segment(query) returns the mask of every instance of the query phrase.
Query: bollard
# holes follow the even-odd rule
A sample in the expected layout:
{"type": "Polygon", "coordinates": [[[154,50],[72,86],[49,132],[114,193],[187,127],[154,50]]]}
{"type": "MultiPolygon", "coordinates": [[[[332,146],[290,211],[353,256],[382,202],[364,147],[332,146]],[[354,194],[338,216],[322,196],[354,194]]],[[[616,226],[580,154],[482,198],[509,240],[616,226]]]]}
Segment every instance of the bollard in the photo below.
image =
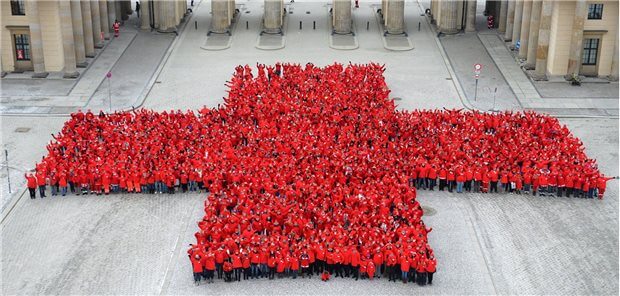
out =
{"type": "Polygon", "coordinates": [[[197,21],[195,21],[195,30],[197,30],[197,21]]]}
{"type": "Polygon", "coordinates": [[[313,21],[313,29],[316,30],[316,23],[317,22],[313,21]]]}
{"type": "Polygon", "coordinates": [[[366,27],[368,31],[369,29],[369,21],[367,21],[367,26],[366,27]]]}
{"type": "Polygon", "coordinates": [[[419,22],[418,25],[418,31],[422,30],[421,29],[421,22],[419,22]]]}
{"type": "Polygon", "coordinates": [[[299,29],[302,30],[302,21],[300,21],[299,24],[299,29]]]}
{"type": "Polygon", "coordinates": [[[246,30],[250,29],[249,28],[249,23],[250,22],[246,21],[246,30]]]}

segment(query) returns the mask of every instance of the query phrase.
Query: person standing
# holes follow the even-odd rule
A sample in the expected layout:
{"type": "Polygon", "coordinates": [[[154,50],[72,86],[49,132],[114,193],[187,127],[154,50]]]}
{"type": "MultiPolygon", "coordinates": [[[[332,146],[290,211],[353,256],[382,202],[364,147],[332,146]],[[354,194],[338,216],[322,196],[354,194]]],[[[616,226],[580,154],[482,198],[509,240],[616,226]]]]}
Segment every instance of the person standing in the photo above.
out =
{"type": "Polygon", "coordinates": [[[119,37],[120,29],[120,24],[118,20],[115,20],[115,21],[113,25],[114,33],[114,37],[119,37]]]}
{"type": "Polygon", "coordinates": [[[41,172],[37,172],[36,175],[37,184],[39,189],[40,197],[42,198],[46,197],[45,193],[46,187],[46,180],[45,175],[41,172]]]}
{"type": "Polygon", "coordinates": [[[140,10],[141,6],[140,1],[136,1],[136,9],[135,7],[136,13],[138,18],[140,18],[140,10]]]}
{"type": "Polygon", "coordinates": [[[426,271],[428,283],[430,285],[432,285],[433,275],[436,271],[436,266],[437,262],[435,258],[432,256],[430,256],[426,261],[426,271]]]}
{"type": "Polygon", "coordinates": [[[32,173],[28,174],[29,173],[25,174],[25,178],[27,179],[27,187],[29,191],[31,200],[36,198],[37,179],[32,173]]]}

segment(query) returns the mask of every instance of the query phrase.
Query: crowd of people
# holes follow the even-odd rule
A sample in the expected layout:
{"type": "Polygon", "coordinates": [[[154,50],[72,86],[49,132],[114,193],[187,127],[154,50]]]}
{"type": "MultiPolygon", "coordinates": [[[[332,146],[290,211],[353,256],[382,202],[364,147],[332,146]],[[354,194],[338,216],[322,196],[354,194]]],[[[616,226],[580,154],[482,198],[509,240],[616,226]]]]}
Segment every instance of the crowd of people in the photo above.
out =
{"type": "Polygon", "coordinates": [[[188,251],[197,284],[203,276],[211,283],[216,276],[232,281],[248,278],[321,274],[323,280],[336,276],[372,279],[386,274],[390,280],[415,281],[420,284],[431,283],[437,262],[427,240],[428,230],[421,219],[423,211],[416,199],[416,189],[483,192],[529,192],[548,195],[602,198],[609,178],[600,173],[594,160],[586,156],[582,142],[556,119],[532,112],[504,112],[496,114],[458,110],[430,110],[396,111],[383,76],[384,68],[379,64],[351,65],[334,64],[321,68],[310,64],[278,64],[273,65],[239,66],[228,83],[229,94],[219,108],[182,111],[156,112],[143,109],[111,114],[75,113],[47,148],[49,153],[36,166],[36,173],[27,175],[31,196],[35,197],[37,185],[43,197],[47,185],[52,186],[52,195],[68,192],[106,194],[113,192],[172,193],[176,191],[209,191],[195,242],[188,251]]]}

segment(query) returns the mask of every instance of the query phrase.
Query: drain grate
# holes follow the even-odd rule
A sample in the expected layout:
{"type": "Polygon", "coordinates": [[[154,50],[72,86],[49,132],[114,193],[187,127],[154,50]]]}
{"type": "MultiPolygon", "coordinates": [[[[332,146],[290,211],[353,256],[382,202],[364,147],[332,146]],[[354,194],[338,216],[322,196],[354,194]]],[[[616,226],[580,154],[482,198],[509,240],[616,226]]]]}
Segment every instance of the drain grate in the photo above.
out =
{"type": "Polygon", "coordinates": [[[16,128],[14,132],[19,133],[26,133],[30,131],[32,129],[28,127],[19,127],[17,128],[16,128]]]}

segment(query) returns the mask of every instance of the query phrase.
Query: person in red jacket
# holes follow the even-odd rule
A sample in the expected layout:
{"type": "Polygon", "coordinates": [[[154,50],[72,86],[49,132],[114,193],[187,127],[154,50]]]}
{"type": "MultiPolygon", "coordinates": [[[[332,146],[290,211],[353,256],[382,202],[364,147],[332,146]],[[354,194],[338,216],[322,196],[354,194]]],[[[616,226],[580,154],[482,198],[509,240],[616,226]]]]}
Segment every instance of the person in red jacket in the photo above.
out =
{"type": "Polygon", "coordinates": [[[328,271],[326,270],[324,271],[323,272],[321,276],[321,280],[324,281],[328,281],[330,279],[330,275],[328,271]]]}
{"type": "Polygon", "coordinates": [[[35,196],[37,185],[37,180],[35,176],[31,173],[27,173],[24,175],[27,180],[27,187],[29,191],[31,199],[35,199],[37,197],[35,196]]]}
{"type": "Polygon", "coordinates": [[[351,252],[351,264],[353,276],[356,280],[356,282],[359,278],[360,274],[359,266],[360,267],[361,256],[359,252],[356,247],[351,247],[352,251],[351,252]]]}
{"type": "Polygon", "coordinates": [[[404,256],[401,256],[400,264],[401,274],[401,278],[403,282],[403,283],[407,283],[409,276],[408,274],[410,270],[410,263],[409,259],[406,255],[402,255],[404,256]]]}
{"type": "Polygon", "coordinates": [[[214,282],[215,264],[215,256],[214,252],[210,249],[209,249],[206,254],[204,260],[205,278],[208,282],[212,283],[214,282]]]}
{"type": "Polygon", "coordinates": [[[375,275],[376,269],[375,263],[370,258],[367,260],[366,271],[370,280],[372,280],[373,279],[375,275]]]}
{"type": "Polygon", "coordinates": [[[302,278],[306,277],[304,276],[307,275],[310,279],[312,276],[312,272],[310,269],[309,255],[308,254],[307,249],[304,249],[301,254],[300,256],[301,274],[302,278]]]}
{"type": "Polygon", "coordinates": [[[37,171],[36,176],[37,184],[39,189],[40,197],[42,198],[46,197],[45,193],[46,189],[46,178],[43,172],[37,171]]]}
{"type": "Polygon", "coordinates": [[[242,262],[243,274],[243,278],[244,280],[248,280],[250,278],[251,274],[251,270],[250,265],[251,267],[250,261],[250,257],[246,250],[242,254],[242,262]]]}
{"type": "Polygon", "coordinates": [[[428,283],[430,285],[432,285],[433,276],[436,271],[437,260],[433,257],[435,256],[430,256],[426,261],[426,271],[428,283]]]}
{"type": "Polygon", "coordinates": [[[603,175],[602,173],[597,180],[596,186],[597,186],[598,193],[597,195],[599,199],[602,199],[606,190],[606,185],[607,181],[614,179],[616,179],[619,177],[605,177],[604,173],[603,175]]]}
{"type": "Polygon", "coordinates": [[[241,279],[241,277],[242,261],[238,251],[236,251],[231,257],[232,265],[234,273],[234,281],[240,281],[241,279]]]}
{"type": "Polygon", "coordinates": [[[267,261],[267,265],[269,270],[269,274],[268,278],[272,281],[275,277],[276,268],[277,260],[274,253],[272,251],[269,256],[267,261]]]}
{"type": "Polygon", "coordinates": [[[426,285],[427,278],[426,275],[426,261],[422,254],[423,253],[418,253],[418,260],[415,272],[416,272],[416,278],[417,284],[421,286],[426,285]]]}
{"type": "Polygon", "coordinates": [[[226,260],[223,265],[223,269],[225,276],[225,282],[231,282],[233,279],[233,266],[231,262],[231,260],[230,258],[226,260]]]}
{"type": "Polygon", "coordinates": [[[190,256],[190,260],[192,265],[194,278],[195,285],[198,286],[200,282],[201,278],[203,274],[203,266],[202,261],[200,255],[196,254],[195,256],[190,256]]]}

